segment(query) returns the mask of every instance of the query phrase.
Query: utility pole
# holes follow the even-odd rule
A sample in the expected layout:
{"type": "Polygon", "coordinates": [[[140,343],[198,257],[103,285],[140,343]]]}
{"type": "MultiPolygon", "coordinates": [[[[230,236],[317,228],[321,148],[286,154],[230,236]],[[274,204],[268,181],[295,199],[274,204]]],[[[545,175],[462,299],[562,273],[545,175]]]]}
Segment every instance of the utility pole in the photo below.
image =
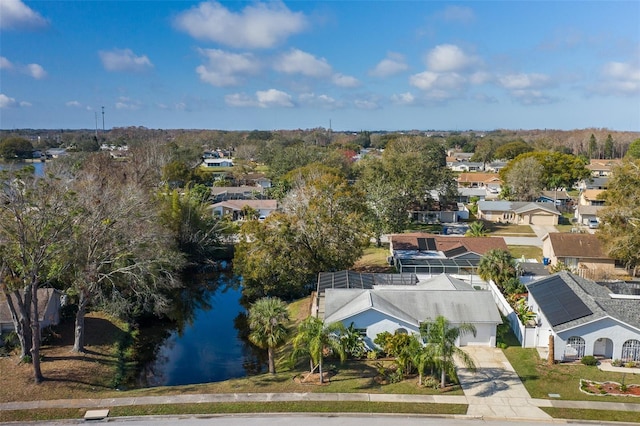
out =
{"type": "Polygon", "coordinates": [[[104,134],[105,131],[104,114],[104,106],[100,107],[102,108],[102,128],[104,134]]]}
{"type": "Polygon", "coordinates": [[[95,121],[95,134],[96,142],[98,139],[98,121],[97,112],[94,111],[95,121]]]}

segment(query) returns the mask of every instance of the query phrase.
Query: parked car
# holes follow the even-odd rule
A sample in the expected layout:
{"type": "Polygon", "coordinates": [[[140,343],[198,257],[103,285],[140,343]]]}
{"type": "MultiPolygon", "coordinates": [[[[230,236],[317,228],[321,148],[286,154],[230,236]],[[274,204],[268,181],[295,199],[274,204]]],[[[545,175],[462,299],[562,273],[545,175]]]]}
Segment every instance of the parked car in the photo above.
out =
{"type": "Polygon", "coordinates": [[[596,229],[599,227],[599,223],[597,219],[589,219],[588,224],[588,228],[591,229],[596,229]]]}

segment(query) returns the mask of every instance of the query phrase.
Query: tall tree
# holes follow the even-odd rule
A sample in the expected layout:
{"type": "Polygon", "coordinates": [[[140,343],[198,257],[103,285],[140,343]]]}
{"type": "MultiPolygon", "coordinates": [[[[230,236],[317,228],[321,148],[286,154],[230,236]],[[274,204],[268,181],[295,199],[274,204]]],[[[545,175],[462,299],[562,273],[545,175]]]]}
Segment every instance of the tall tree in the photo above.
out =
{"type": "Polygon", "coordinates": [[[454,356],[461,360],[466,367],[472,371],[476,368],[472,358],[465,352],[456,346],[459,337],[470,333],[476,336],[476,329],[472,324],[464,323],[454,326],[443,316],[439,315],[432,321],[426,321],[420,325],[421,336],[426,340],[427,349],[433,358],[441,373],[441,378],[440,385],[443,389],[446,385],[446,375],[452,377],[455,373],[455,369],[454,356]]]}
{"type": "Polygon", "coordinates": [[[626,156],[633,160],[637,160],[640,159],[640,139],[636,139],[630,144],[626,154],[626,156]]]}
{"type": "Polygon", "coordinates": [[[516,264],[510,252],[500,249],[492,249],[485,253],[480,260],[478,267],[478,274],[480,278],[486,281],[493,280],[496,285],[500,288],[503,289],[508,280],[516,276],[516,264]]]}
{"type": "Polygon", "coordinates": [[[512,198],[519,201],[531,201],[538,197],[543,187],[543,168],[537,159],[531,157],[527,157],[515,163],[505,175],[505,182],[510,188],[510,193],[512,198]]]}
{"type": "Polygon", "coordinates": [[[506,160],[510,160],[516,157],[521,154],[533,151],[533,147],[523,141],[515,141],[499,146],[495,151],[495,158],[500,159],[506,160]]]}
{"type": "Polygon", "coordinates": [[[250,307],[249,312],[248,321],[250,330],[249,339],[252,343],[259,347],[268,351],[268,368],[270,374],[276,374],[274,353],[276,348],[284,343],[288,332],[287,327],[289,320],[289,315],[286,304],[281,300],[277,298],[266,297],[258,300],[250,307]]]}
{"type": "Polygon", "coordinates": [[[600,156],[599,155],[598,148],[598,144],[595,135],[592,133],[589,140],[588,149],[588,153],[589,159],[593,159],[600,156]]]}
{"type": "Polygon", "coordinates": [[[608,134],[604,145],[604,158],[606,159],[610,159],[614,158],[615,153],[614,152],[614,142],[611,134],[608,134]]]}
{"type": "Polygon", "coordinates": [[[124,183],[94,173],[90,170],[78,175],[75,184],[78,215],[74,223],[73,244],[68,255],[70,260],[69,279],[72,293],[78,297],[78,309],[75,320],[75,335],[73,351],[84,352],[84,320],[87,308],[92,303],[101,305],[114,313],[126,318],[139,311],[160,312],[167,308],[166,290],[178,285],[178,280],[173,277],[183,264],[181,255],[174,248],[170,232],[161,226],[157,208],[144,189],[137,185],[124,183]]]}
{"type": "Polygon", "coordinates": [[[330,169],[315,164],[297,171],[290,177],[292,189],[282,203],[282,212],[270,215],[264,222],[248,221],[242,225],[240,239],[234,255],[234,266],[245,281],[244,294],[251,297],[276,296],[285,298],[298,297],[304,294],[320,271],[349,269],[361,255],[370,238],[363,232],[365,208],[362,195],[344,178],[330,169]]]}
{"type": "Polygon", "coordinates": [[[26,159],[32,157],[33,147],[32,143],[28,140],[24,138],[18,137],[10,137],[0,141],[0,156],[8,160],[13,159],[26,159]]]}
{"type": "Polygon", "coordinates": [[[483,237],[487,235],[487,230],[484,224],[484,222],[480,221],[475,221],[471,223],[470,223],[467,231],[464,236],[473,237],[483,237]]]}
{"type": "Polygon", "coordinates": [[[522,154],[517,157],[507,164],[508,165],[499,172],[501,177],[504,181],[510,172],[519,162],[529,158],[535,159],[542,167],[542,173],[541,180],[543,188],[550,190],[556,190],[560,188],[572,188],[579,180],[588,178],[591,173],[585,166],[584,162],[578,157],[571,154],[566,154],[553,151],[536,151],[530,153],[522,154]]]}
{"type": "Polygon", "coordinates": [[[292,357],[294,360],[303,355],[309,356],[310,362],[310,375],[317,367],[320,378],[320,383],[324,383],[323,362],[324,355],[331,352],[339,356],[341,361],[346,360],[346,353],[340,340],[340,336],[346,329],[342,323],[338,322],[325,325],[322,320],[311,316],[299,324],[297,333],[293,340],[293,348],[292,357]]]}
{"type": "Polygon", "coordinates": [[[609,181],[608,189],[604,193],[606,207],[598,213],[601,220],[600,229],[597,235],[602,240],[609,255],[613,258],[624,261],[627,268],[636,276],[640,263],[640,159],[634,160],[624,160],[622,164],[613,170],[613,175],[609,181]]]}
{"type": "Polygon", "coordinates": [[[74,194],[67,191],[61,182],[49,176],[42,178],[34,177],[30,170],[23,170],[16,173],[0,172],[0,261],[3,274],[0,278],[0,285],[6,297],[20,343],[22,356],[30,354],[33,366],[35,383],[40,383],[43,379],[40,363],[40,335],[38,289],[59,276],[64,267],[60,260],[67,246],[74,212],[68,208],[74,194]]]}

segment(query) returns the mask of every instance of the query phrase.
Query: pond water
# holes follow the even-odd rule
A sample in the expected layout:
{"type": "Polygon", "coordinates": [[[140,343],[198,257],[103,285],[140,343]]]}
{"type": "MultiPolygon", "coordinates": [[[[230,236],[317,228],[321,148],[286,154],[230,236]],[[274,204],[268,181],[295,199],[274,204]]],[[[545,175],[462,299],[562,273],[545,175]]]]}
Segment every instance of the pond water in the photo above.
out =
{"type": "Polygon", "coordinates": [[[45,163],[39,161],[35,162],[31,162],[27,163],[23,162],[0,162],[0,170],[16,170],[30,165],[34,167],[36,176],[44,176],[45,163]]]}
{"type": "Polygon", "coordinates": [[[265,365],[265,357],[263,352],[256,348],[247,341],[246,310],[240,303],[241,290],[230,283],[224,275],[215,278],[213,283],[197,295],[190,294],[185,297],[192,297],[185,309],[193,309],[188,314],[183,326],[168,330],[155,349],[151,349],[155,358],[143,365],[139,386],[168,386],[203,383],[227,380],[261,372],[265,365]]]}

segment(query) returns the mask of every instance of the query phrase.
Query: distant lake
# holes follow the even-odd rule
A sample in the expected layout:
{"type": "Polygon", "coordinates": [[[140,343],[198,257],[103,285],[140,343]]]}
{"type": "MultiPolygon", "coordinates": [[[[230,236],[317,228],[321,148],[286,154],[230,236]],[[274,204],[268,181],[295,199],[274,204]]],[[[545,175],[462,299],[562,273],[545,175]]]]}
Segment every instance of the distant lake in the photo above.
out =
{"type": "Polygon", "coordinates": [[[38,161],[36,162],[0,162],[0,170],[17,170],[23,168],[27,166],[33,166],[35,169],[35,176],[44,176],[45,165],[46,163],[38,161]]]}

